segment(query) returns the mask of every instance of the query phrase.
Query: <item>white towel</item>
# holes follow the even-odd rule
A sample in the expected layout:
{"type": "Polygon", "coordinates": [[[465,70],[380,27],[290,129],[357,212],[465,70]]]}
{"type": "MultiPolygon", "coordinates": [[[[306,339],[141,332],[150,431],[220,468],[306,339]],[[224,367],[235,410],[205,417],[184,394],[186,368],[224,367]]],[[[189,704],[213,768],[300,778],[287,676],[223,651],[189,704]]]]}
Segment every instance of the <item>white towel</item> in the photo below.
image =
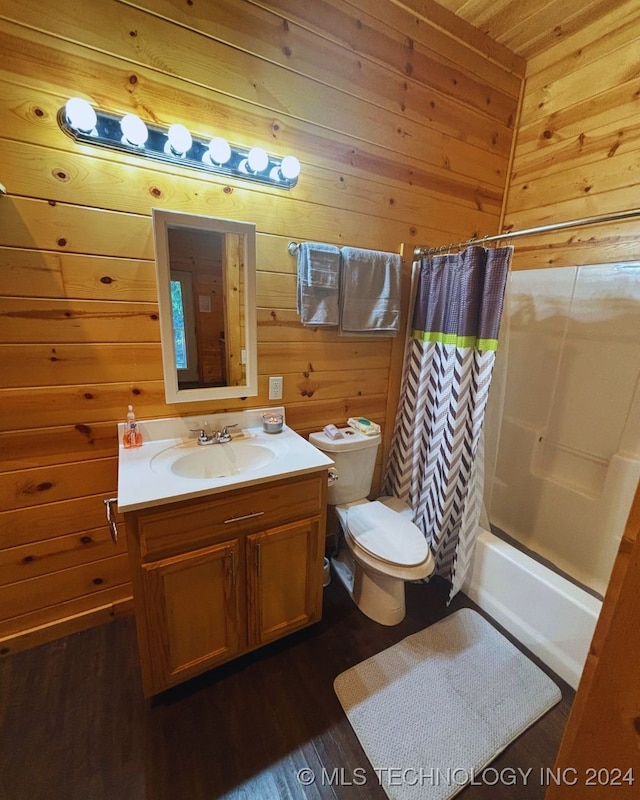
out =
{"type": "Polygon", "coordinates": [[[337,326],[339,322],[339,277],[341,257],[339,248],[332,245],[305,242],[299,246],[297,263],[298,279],[297,305],[302,324],[312,326],[337,326]]]}
{"type": "Polygon", "coordinates": [[[370,335],[395,336],[399,329],[401,297],[401,258],[399,254],[345,247],[342,251],[342,262],[340,286],[340,335],[370,335]]]}

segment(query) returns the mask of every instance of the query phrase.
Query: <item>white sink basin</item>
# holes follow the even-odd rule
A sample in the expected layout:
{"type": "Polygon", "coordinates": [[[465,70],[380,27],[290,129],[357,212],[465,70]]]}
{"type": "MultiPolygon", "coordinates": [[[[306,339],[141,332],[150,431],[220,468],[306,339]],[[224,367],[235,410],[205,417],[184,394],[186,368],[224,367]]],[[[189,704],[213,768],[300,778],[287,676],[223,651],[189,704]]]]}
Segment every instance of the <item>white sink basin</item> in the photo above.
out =
{"type": "MultiPolygon", "coordinates": [[[[333,461],[285,424],[281,432],[272,434],[263,431],[263,417],[275,413],[285,416],[283,406],[217,414],[149,420],[139,424],[144,439],[141,447],[125,449],[120,443],[118,466],[118,510],[125,512],[203,497],[301,474],[325,470],[333,461]],[[231,442],[222,444],[198,445],[192,431],[208,427],[213,431],[228,427],[234,427],[234,437],[231,442]]],[[[127,423],[119,423],[119,438],[121,442],[127,423]]]]}
{"type": "Polygon", "coordinates": [[[227,477],[259,469],[269,464],[275,457],[274,451],[264,445],[243,441],[233,441],[223,444],[198,445],[191,442],[170,447],[153,457],[150,464],[152,471],[163,475],[168,471],[179,477],[200,480],[227,477]]]}

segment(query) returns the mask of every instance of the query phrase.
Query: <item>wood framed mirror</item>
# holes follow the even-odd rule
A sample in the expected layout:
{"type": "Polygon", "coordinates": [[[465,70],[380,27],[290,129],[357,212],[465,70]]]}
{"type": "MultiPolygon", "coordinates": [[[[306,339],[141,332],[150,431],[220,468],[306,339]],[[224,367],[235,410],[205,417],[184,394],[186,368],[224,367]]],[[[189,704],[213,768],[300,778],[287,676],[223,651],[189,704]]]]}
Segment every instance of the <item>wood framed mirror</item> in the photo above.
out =
{"type": "Polygon", "coordinates": [[[255,239],[255,224],[158,209],[153,209],[152,214],[165,392],[167,403],[213,400],[257,395],[255,239]]]}

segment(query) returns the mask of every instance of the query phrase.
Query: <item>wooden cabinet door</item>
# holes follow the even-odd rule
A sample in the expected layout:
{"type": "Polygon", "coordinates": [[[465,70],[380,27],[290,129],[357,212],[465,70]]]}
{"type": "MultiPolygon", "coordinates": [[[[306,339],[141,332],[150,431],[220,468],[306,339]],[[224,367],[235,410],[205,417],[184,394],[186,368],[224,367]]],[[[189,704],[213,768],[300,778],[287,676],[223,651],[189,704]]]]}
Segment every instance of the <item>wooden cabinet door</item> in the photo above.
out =
{"type": "Polygon", "coordinates": [[[270,642],[320,619],[322,606],[322,544],[320,534],[320,520],[316,517],[247,536],[248,623],[249,641],[250,646],[256,646],[270,642]]]}
{"type": "Polygon", "coordinates": [[[231,540],[188,553],[142,565],[143,613],[138,615],[138,624],[142,627],[140,639],[147,644],[141,649],[143,684],[147,696],[187,679],[231,658],[239,652],[241,641],[238,614],[238,581],[239,551],[238,540],[231,540]]]}

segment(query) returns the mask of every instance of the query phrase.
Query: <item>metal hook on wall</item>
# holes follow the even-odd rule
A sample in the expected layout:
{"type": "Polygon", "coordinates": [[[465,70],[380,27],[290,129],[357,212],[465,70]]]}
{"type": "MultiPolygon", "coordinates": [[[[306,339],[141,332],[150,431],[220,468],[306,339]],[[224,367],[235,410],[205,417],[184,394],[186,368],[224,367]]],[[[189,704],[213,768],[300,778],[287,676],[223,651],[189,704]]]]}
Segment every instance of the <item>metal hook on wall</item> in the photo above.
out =
{"type": "Polygon", "coordinates": [[[105,507],[106,517],[113,543],[117,545],[118,537],[118,531],[113,507],[117,502],[117,498],[109,498],[103,500],[105,507]]]}
{"type": "Polygon", "coordinates": [[[288,243],[287,248],[289,254],[293,256],[297,254],[300,248],[300,244],[296,242],[292,241],[288,243]]]}

